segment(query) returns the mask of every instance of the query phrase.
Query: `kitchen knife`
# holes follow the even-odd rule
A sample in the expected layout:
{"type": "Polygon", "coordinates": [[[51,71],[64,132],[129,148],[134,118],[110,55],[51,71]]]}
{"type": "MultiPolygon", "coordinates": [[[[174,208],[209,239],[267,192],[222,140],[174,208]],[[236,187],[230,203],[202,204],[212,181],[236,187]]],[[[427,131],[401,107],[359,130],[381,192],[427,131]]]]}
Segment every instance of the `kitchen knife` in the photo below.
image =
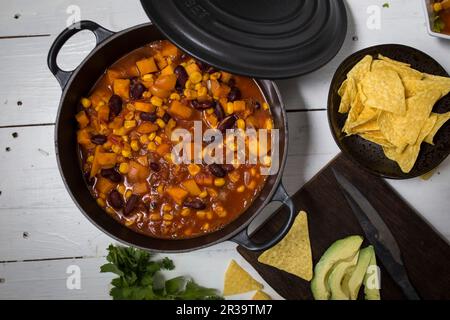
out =
{"type": "Polygon", "coordinates": [[[332,170],[343,194],[350,206],[354,214],[358,220],[368,240],[374,247],[377,255],[380,259],[386,269],[393,279],[400,287],[407,298],[411,300],[421,300],[411,283],[406,272],[401,256],[400,250],[396,241],[393,235],[376,210],[362,193],[346,178],[340,173],[333,169],[332,170]]]}

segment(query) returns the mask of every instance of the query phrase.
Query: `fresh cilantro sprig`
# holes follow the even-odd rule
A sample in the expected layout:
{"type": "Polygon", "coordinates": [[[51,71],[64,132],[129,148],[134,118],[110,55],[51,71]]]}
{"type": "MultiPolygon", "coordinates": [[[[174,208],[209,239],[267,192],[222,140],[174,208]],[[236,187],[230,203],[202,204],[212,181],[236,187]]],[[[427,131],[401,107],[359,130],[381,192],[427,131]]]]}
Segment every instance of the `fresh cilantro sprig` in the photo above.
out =
{"type": "Polygon", "coordinates": [[[197,284],[191,279],[181,276],[166,281],[160,271],[163,270],[173,270],[175,267],[172,260],[167,257],[161,260],[152,260],[152,255],[146,251],[134,248],[110,245],[108,248],[107,264],[101,265],[101,272],[110,272],[115,274],[119,277],[113,279],[111,283],[113,287],[109,294],[116,300],[193,300],[222,299],[217,290],[203,287],[197,284]]]}

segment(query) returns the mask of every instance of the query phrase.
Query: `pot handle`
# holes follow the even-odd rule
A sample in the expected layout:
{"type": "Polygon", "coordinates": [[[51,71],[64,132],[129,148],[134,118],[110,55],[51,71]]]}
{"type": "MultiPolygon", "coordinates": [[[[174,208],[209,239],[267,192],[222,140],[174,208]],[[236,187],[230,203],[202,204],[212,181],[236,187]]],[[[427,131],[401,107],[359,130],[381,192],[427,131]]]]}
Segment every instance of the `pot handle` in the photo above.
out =
{"type": "Polygon", "coordinates": [[[58,81],[62,89],[64,89],[70,77],[74,71],[65,71],[59,68],[57,64],[57,56],[59,52],[67,40],[74,35],[80,31],[85,30],[89,30],[93,32],[96,38],[96,47],[102,42],[109,37],[115,33],[104,28],[96,23],[92,21],[83,20],[73,24],[65,29],[58,35],[50,48],[49,53],[47,59],[47,63],[50,70],[55,77],[58,81]]]}
{"type": "Polygon", "coordinates": [[[246,228],[239,233],[230,240],[238,244],[248,250],[253,251],[260,251],[265,250],[277,244],[281,240],[283,239],[290,229],[294,221],[296,215],[296,211],[295,206],[292,200],[287,193],[283,185],[281,183],[277,189],[271,201],[279,201],[289,208],[289,214],[288,218],[284,224],[281,228],[273,238],[266,242],[260,243],[254,243],[248,235],[246,228]]]}

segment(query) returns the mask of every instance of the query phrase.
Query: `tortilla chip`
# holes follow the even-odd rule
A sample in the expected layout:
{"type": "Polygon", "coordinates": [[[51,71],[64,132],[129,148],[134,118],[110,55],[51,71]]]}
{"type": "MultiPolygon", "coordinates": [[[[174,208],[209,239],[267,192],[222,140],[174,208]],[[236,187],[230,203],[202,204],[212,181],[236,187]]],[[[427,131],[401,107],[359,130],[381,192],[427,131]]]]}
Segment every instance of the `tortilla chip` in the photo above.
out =
{"type": "Polygon", "coordinates": [[[297,276],[307,281],[311,281],[313,274],[313,267],[311,249],[308,227],[307,216],[306,212],[301,211],[296,218],[293,225],[287,235],[278,244],[264,252],[259,256],[258,261],[297,276]]]}
{"type": "Polygon", "coordinates": [[[377,120],[378,116],[380,112],[378,109],[376,109],[368,107],[364,107],[362,111],[359,115],[357,119],[357,120],[350,124],[349,125],[349,129],[352,129],[356,127],[361,126],[373,120],[377,120]]]}
{"type": "Polygon", "coordinates": [[[405,173],[409,173],[413,168],[417,160],[421,147],[421,145],[427,135],[431,132],[433,128],[436,123],[437,117],[431,117],[426,120],[425,124],[421,130],[419,136],[415,144],[407,146],[401,153],[396,150],[396,148],[383,147],[386,156],[390,159],[397,162],[401,169],[405,173]]]}
{"type": "Polygon", "coordinates": [[[448,112],[444,114],[438,114],[432,113],[431,117],[435,116],[436,118],[436,122],[433,128],[430,133],[426,136],[424,141],[429,144],[434,145],[434,138],[437,133],[444,125],[449,119],[450,121],[450,112],[448,112]]]}
{"type": "Polygon", "coordinates": [[[363,59],[356,64],[349,72],[347,75],[348,78],[353,78],[356,82],[360,82],[366,75],[366,74],[370,72],[373,60],[373,57],[369,55],[366,55],[363,59]]]}
{"type": "Polygon", "coordinates": [[[235,260],[232,260],[229,265],[226,271],[225,275],[223,295],[226,296],[244,293],[256,290],[262,289],[263,285],[257,281],[240,266],[236,262],[235,260]]]}
{"type": "Polygon", "coordinates": [[[380,131],[374,131],[372,132],[368,132],[360,133],[359,135],[364,139],[379,145],[381,146],[390,147],[394,147],[384,136],[380,131]]]}
{"type": "Polygon", "coordinates": [[[413,80],[409,79],[404,81],[405,93],[407,97],[411,97],[421,92],[432,90],[436,90],[440,91],[442,97],[450,93],[450,78],[431,75],[425,73],[424,80],[413,80]]]}
{"type": "Polygon", "coordinates": [[[348,78],[350,79],[345,80],[341,86],[338,93],[341,97],[341,101],[338,112],[341,113],[345,113],[349,112],[351,103],[352,103],[356,96],[357,92],[355,81],[354,82],[353,78],[348,78]]]}
{"type": "Polygon", "coordinates": [[[347,117],[346,122],[343,128],[343,132],[347,133],[348,135],[352,134],[351,129],[353,125],[358,119],[360,115],[363,111],[364,110],[364,106],[361,100],[361,95],[358,93],[352,103],[347,117]]]}
{"type": "Polygon", "coordinates": [[[408,64],[404,64],[393,60],[389,61],[385,60],[377,60],[372,63],[372,71],[379,70],[388,70],[395,71],[400,77],[403,81],[408,79],[413,80],[421,80],[423,77],[423,73],[411,68],[408,64]]]}
{"type": "Polygon", "coordinates": [[[272,300],[272,298],[266,293],[258,289],[251,299],[252,300],[272,300]]]}
{"type": "Polygon", "coordinates": [[[378,123],[378,116],[373,119],[363,124],[357,126],[351,129],[354,134],[365,133],[367,133],[375,131],[380,131],[380,129],[378,123]]]}
{"type": "Polygon", "coordinates": [[[363,105],[373,108],[379,109],[400,115],[404,115],[406,111],[405,92],[403,84],[397,72],[383,69],[384,70],[374,70],[368,73],[362,81],[361,83],[363,92],[367,98],[363,105]]]}
{"type": "Polygon", "coordinates": [[[424,125],[431,113],[432,109],[436,102],[440,99],[441,95],[439,91],[435,90],[432,90],[427,92],[423,92],[407,99],[407,111],[405,115],[399,115],[388,112],[382,112],[378,119],[378,123],[383,134],[392,144],[400,148],[405,148],[406,145],[413,145],[415,144],[424,125]]]}

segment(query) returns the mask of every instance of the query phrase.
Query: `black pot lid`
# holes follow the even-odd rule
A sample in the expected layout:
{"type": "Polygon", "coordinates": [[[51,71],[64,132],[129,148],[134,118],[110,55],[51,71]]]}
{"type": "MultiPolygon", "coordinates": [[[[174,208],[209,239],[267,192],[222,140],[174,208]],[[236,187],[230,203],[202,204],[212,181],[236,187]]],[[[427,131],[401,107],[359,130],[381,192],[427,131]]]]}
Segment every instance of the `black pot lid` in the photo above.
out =
{"type": "Polygon", "coordinates": [[[218,68],[239,74],[260,78],[275,79],[292,77],[312,72],[330,61],[340,49],[345,39],[347,28],[347,16],[343,0],[141,0],[141,3],[150,19],[170,40],[189,54],[218,68]]]}

